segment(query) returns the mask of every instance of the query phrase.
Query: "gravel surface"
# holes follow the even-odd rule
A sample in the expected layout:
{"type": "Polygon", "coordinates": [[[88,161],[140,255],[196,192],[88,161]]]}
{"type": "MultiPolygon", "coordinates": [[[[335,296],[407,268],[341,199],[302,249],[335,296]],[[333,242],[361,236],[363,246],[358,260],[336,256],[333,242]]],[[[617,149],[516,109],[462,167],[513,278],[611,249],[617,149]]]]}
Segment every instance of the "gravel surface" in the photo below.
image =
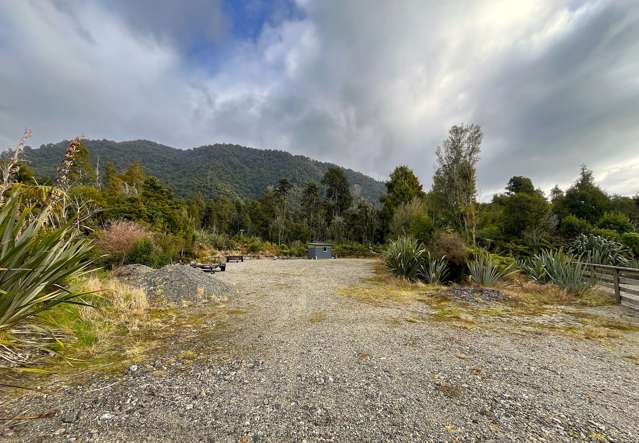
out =
{"type": "Polygon", "coordinates": [[[142,265],[129,265],[118,269],[116,275],[133,286],[141,287],[151,299],[155,298],[164,297],[172,302],[191,301],[208,301],[221,302],[225,301],[234,294],[232,288],[218,278],[219,273],[207,273],[199,269],[187,265],[176,264],[165,266],[159,269],[155,269],[142,265]]]}
{"type": "Polygon", "coordinates": [[[487,288],[457,287],[453,287],[449,292],[450,296],[455,299],[458,300],[473,304],[482,303],[488,303],[505,300],[506,296],[498,290],[487,288]]]}
{"type": "Polygon", "coordinates": [[[215,276],[237,289],[238,295],[228,308],[238,313],[216,340],[222,351],[212,351],[205,359],[159,358],[133,366],[126,373],[102,377],[46,396],[32,395],[6,406],[3,412],[33,416],[50,413],[51,417],[15,423],[3,435],[10,441],[392,441],[603,441],[634,442],[639,440],[639,355],[634,335],[605,346],[597,342],[548,333],[517,333],[507,330],[467,329],[436,321],[413,323],[400,321],[412,306],[374,306],[338,294],[340,288],[358,284],[372,273],[374,263],[370,260],[290,261],[257,260],[229,266],[227,272],[215,276]]]}

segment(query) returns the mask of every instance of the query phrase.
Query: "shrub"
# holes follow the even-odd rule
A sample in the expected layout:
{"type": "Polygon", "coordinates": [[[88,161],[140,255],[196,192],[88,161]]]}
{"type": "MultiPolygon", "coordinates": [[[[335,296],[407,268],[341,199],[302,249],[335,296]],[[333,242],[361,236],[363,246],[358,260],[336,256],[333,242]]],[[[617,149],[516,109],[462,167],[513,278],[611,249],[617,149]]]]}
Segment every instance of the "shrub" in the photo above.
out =
{"type": "Polygon", "coordinates": [[[463,240],[457,232],[440,232],[437,236],[429,249],[433,256],[445,256],[448,262],[458,265],[464,264],[469,256],[469,252],[463,240]]]}
{"type": "Polygon", "coordinates": [[[442,283],[446,277],[448,271],[446,258],[442,257],[438,259],[432,257],[429,251],[427,251],[423,257],[419,272],[418,277],[428,283],[433,284],[442,283]]]}
{"type": "Polygon", "coordinates": [[[633,253],[635,257],[639,257],[639,233],[635,232],[630,232],[622,234],[622,241],[625,246],[633,253]]]}
{"type": "Polygon", "coordinates": [[[123,262],[126,257],[132,250],[136,242],[148,237],[148,233],[144,227],[137,223],[124,220],[115,220],[105,229],[98,231],[96,235],[96,246],[99,253],[109,255],[109,261],[114,262],[123,262]]]}
{"type": "Polygon", "coordinates": [[[557,250],[555,251],[542,251],[539,260],[543,260],[543,265],[549,281],[560,287],[565,289],[572,293],[579,295],[583,294],[592,284],[586,275],[587,269],[587,265],[578,261],[577,259],[563,252],[563,250],[557,250]]]}
{"type": "Polygon", "coordinates": [[[546,270],[546,262],[544,258],[544,253],[543,253],[533,255],[522,260],[518,263],[519,267],[524,274],[530,279],[537,282],[542,283],[548,282],[549,278],[548,274],[546,270]]]}
{"type": "Polygon", "coordinates": [[[80,294],[68,290],[63,287],[66,281],[85,272],[90,263],[89,259],[93,246],[92,242],[84,238],[77,237],[76,231],[68,229],[45,230],[44,223],[49,211],[45,209],[38,219],[29,219],[23,214],[18,216],[20,205],[20,200],[13,195],[0,209],[0,236],[1,240],[0,257],[0,268],[4,268],[0,275],[0,330],[5,330],[38,313],[49,309],[61,303],[73,302],[80,294]]]}
{"type": "Polygon", "coordinates": [[[488,286],[493,285],[516,272],[512,263],[505,266],[500,269],[493,256],[485,251],[481,251],[474,259],[468,261],[467,265],[469,272],[469,276],[471,281],[478,284],[488,286]]]}
{"type": "Polygon", "coordinates": [[[602,237],[618,242],[621,242],[621,235],[616,231],[611,229],[599,228],[595,228],[591,231],[591,235],[602,237]]]}
{"type": "Polygon", "coordinates": [[[395,209],[390,225],[391,235],[396,238],[403,236],[410,236],[415,238],[424,244],[431,241],[434,231],[434,226],[432,221],[428,214],[426,206],[422,198],[416,197],[411,201],[401,205],[395,209]]]}
{"type": "Polygon", "coordinates": [[[561,220],[560,227],[560,234],[565,238],[574,238],[582,234],[588,234],[592,229],[592,225],[587,221],[579,218],[574,215],[568,215],[561,220]]]}
{"type": "Polygon", "coordinates": [[[254,254],[259,252],[262,248],[262,244],[258,239],[254,239],[247,245],[247,249],[249,253],[253,253],[254,254]]]}
{"type": "Polygon", "coordinates": [[[569,252],[584,261],[591,263],[610,265],[627,265],[629,252],[627,248],[622,244],[604,237],[593,235],[588,235],[582,234],[573,241],[570,246],[569,252]]]}
{"type": "Polygon", "coordinates": [[[347,243],[341,243],[334,246],[334,252],[337,257],[369,257],[374,255],[374,251],[373,251],[367,246],[363,244],[355,242],[351,242],[347,243]]]}
{"type": "Polygon", "coordinates": [[[391,242],[384,253],[385,264],[388,270],[394,275],[408,280],[413,282],[417,280],[421,269],[422,261],[425,252],[421,245],[415,239],[407,237],[401,237],[396,240],[391,242]]]}
{"type": "Polygon", "coordinates": [[[454,281],[461,281],[465,278],[466,272],[466,262],[469,257],[470,251],[466,246],[460,235],[455,232],[439,232],[428,249],[433,257],[446,257],[448,264],[448,277],[454,281]]]}
{"type": "Polygon", "coordinates": [[[599,220],[597,224],[599,228],[611,230],[621,234],[633,231],[633,226],[629,218],[626,214],[619,212],[606,212],[599,220]]]}
{"type": "Polygon", "coordinates": [[[157,267],[163,264],[166,264],[157,251],[152,241],[148,238],[144,238],[135,243],[131,251],[127,256],[126,261],[129,263],[141,264],[153,267],[157,267]]]}

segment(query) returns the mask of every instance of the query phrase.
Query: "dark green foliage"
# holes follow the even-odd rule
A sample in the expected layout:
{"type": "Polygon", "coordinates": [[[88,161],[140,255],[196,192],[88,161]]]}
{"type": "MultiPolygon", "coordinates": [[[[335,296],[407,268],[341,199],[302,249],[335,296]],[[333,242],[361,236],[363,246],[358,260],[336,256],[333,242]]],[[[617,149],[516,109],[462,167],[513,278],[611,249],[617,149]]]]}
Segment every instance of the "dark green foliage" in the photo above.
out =
{"type": "Polygon", "coordinates": [[[559,229],[562,236],[567,239],[571,239],[576,237],[582,234],[587,234],[591,232],[593,228],[591,224],[586,220],[578,218],[575,214],[570,214],[561,220],[559,229]]]}
{"type": "Polygon", "coordinates": [[[527,194],[531,194],[535,192],[535,188],[534,187],[531,179],[527,177],[519,176],[515,176],[510,179],[508,185],[505,187],[509,194],[517,194],[522,193],[527,194]]]}
{"type": "Polygon", "coordinates": [[[590,234],[597,236],[604,237],[608,239],[613,240],[617,242],[621,242],[621,234],[616,231],[611,229],[597,228],[593,228],[590,232],[590,234]]]}
{"type": "Polygon", "coordinates": [[[336,215],[340,215],[349,208],[352,202],[352,196],[350,190],[350,185],[348,179],[342,170],[331,166],[325,174],[321,182],[326,188],[326,197],[330,205],[332,213],[336,215]]]}
{"type": "Polygon", "coordinates": [[[630,233],[624,233],[622,236],[622,241],[625,246],[634,254],[634,256],[639,258],[639,233],[635,232],[630,233]]]}
{"type": "Polygon", "coordinates": [[[496,196],[493,201],[497,205],[502,207],[502,232],[506,238],[523,238],[525,233],[536,231],[551,233],[552,229],[550,218],[550,213],[551,209],[542,192],[535,190],[530,179],[523,177],[512,177],[507,188],[509,190],[508,194],[496,196]]]}
{"type": "Polygon", "coordinates": [[[423,198],[417,197],[411,201],[396,207],[390,224],[390,233],[395,239],[404,236],[409,236],[415,238],[423,244],[427,244],[431,242],[435,229],[432,220],[429,216],[423,198]]]}
{"type": "Polygon", "coordinates": [[[154,244],[150,239],[143,239],[138,241],[134,244],[133,248],[129,253],[126,260],[129,263],[142,264],[153,267],[157,267],[160,263],[160,258],[156,251],[154,244]]]}
{"type": "Polygon", "coordinates": [[[390,176],[390,180],[385,183],[386,189],[385,194],[379,199],[384,206],[385,210],[392,214],[395,209],[401,205],[408,204],[416,198],[421,198],[425,196],[421,184],[413,171],[406,166],[402,165],[394,169],[390,176]]]}
{"type": "Polygon", "coordinates": [[[606,212],[599,220],[597,224],[598,228],[613,230],[620,234],[628,232],[632,232],[634,228],[628,216],[621,212],[606,212]]]}
{"type": "Polygon", "coordinates": [[[583,261],[590,263],[618,266],[623,266],[627,264],[630,252],[623,244],[605,237],[594,235],[581,234],[571,243],[569,252],[583,261]]]}
{"type": "Polygon", "coordinates": [[[566,191],[565,195],[560,196],[553,200],[554,212],[562,219],[568,215],[572,215],[593,225],[597,223],[604,213],[610,209],[611,203],[608,195],[595,185],[592,171],[583,166],[581,170],[580,176],[576,183],[566,191]]]}
{"type": "MultiPolygon", "coordinates": [[[[218,144],[186,150],[177,149],[144,140],[117,142],[106,140],[84,140],[89,152],[90,164],[95,165],[98,157],[104,169],[110,161],[117,170],[123,170],[137,162],[143,167],[147,174],[157,177],[179,196],[188,197],[199,191],[206,199],[222,195],[234,198],[258,198],[271,186],[285,176],[292,186],[302,186],[311,181],[318,183],[332,165],[282,151],[253,149],[236,145],[218,144]]],[[[69,141],[56,144],[43,145],[40,149],[26,149],[25,156],[38,175],[54,178],[69,141]]],[[[360,187],[362,197],[377,202],[384,189],[383,184],[363,174],[347,169],[341,169],[350,183],[360,187]]],[[[103,170],[99,174],[105,176],[103,170]]]]}

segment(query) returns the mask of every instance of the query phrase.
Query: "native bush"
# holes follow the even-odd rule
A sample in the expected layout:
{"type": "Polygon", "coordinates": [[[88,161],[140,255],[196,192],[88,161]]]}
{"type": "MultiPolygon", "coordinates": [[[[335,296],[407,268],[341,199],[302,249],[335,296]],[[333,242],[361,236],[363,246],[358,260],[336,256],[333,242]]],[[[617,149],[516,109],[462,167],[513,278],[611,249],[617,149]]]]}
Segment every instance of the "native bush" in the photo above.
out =
{"type": "Polygon", "coordinates": [[[597,224],[599,228],[612,230],[621,234],[633,231],[633,226],[628,216],[621,212],[606,212],[599,220],[597,224]]]}
{"type": "Polygon", "coordinates": [[[561,235],[565,238],[574,238],[582,234],[586,234],[590,233],[592,229],[592,225],[586,220],[581,219],[576,216],[571,214],[563,218],[561,221],[559,229],[561,235]]]}
{"type": "Polygon", "coordinates": [[[404,278],[413,282],[417,280],[419,276],[425,251],[418,241],[409,237],[401,237],[396,240],[391,242],[384,253],[384,259],[386,267],[393,275],[404,278]]]}
{"type": "Polygon", "coordinates": [[[639,257],[639,232],[629,232],[622,235],[622,241],[625,246],[633,253],[635,257],[639,257]]]}
{"type": "Polygon", "coordinates": [[[486,286],[490,286],[508,277],[517,271],[513,263],[502,266],[499,265],[492,255],[485,251],[480,251],[475,257],[467,262],[470,280],[475,283],[486,286]]]}
{"type": "Polygon", "coordinates": [[[144,239],[150,236],[143,226],[135,222],[123,220],[117,220],[112,222],[107,228],[101,230],[96,233],[96,248],[98,253],[108,255],[106,262],[118,262],[123,263],[126,257],[132,250],[135,244],[144,239]]]}
{"type": "Polygon", "coordinates": [[[593,235],[589,235],[581,234],[571,243],[569,252],[587,263],[591,263],[609,265],[623,265],[627,264],[630,252],[623,244],[605,237],[593,235]]]}
{"type": "Polygon", "coordinates": [[[540,260],[543,261],[545,270],[549,281],[566,290],[577,295],[583,294],[586,290],[590,288],[592,283],[587,276],[587,265],[579,261],[575,257],[565,253],[562,249],[551,251],[547,250],[540,253],[540,260]]]}
{"type": "Polygon", "coordinates": [[[420,265],[420,269],[418,274],[419,278],[427,283],[434,284],[442,283],[446,278],[448,271],[448,265],[445,257],[437,258],[432,258],[430,251],[426,251],[423,257],[420,265]]]}

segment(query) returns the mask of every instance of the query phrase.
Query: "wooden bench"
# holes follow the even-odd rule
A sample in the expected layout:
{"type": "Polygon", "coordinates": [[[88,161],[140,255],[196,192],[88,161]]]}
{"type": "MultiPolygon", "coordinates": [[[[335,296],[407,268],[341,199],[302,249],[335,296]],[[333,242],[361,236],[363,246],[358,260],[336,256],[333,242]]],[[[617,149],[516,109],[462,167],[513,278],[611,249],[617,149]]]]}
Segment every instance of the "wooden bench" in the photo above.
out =
{"type": "Polygon", "coordinates": [[[225,263],[213,264],[209,264],[191,263],[191,267],[200,269],[205,272],[208,272],[212,273],[218,271],[218,270],[223,272],[226,268],[226,264],[225,263]]]}
{"type": "Polygon", "coordinates": [[[226,256],[226,261],[227,263],[232,262],[243,262],[244,260],[244,256],[240,255],[235,256],[233,255],[228,255],[230,256],[226,256]]]}

